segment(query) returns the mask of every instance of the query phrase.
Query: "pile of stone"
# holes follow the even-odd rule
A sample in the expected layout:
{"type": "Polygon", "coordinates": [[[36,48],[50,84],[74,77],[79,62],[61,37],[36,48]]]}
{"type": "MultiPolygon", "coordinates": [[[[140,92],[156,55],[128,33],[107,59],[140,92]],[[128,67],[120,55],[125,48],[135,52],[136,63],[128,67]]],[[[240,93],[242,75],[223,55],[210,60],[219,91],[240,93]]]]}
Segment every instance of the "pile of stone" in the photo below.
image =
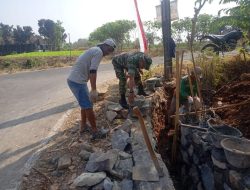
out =
{"type": "MultiPolygon", "coordinates": [[[[96,190],[128,190],[132,189],[139,190],[172,190],[174,189],[172,181],[169,176],[168,171],[159,154],[156,155],[164,174],[165,175],[160,177],[154,165],[144,141],[138,120],[133,118],[129,119],[125,120],[125,122],[114,130],[111,135],[111,141],[112,149],[105,152],[93,151],[85,149],[81,151],[80,155],[87,163],[83,173],[74,179],[71,187],[73,188],[77,187],[96,190]]],[[[112,111],[112,118],[108,113],[107,115],[111,120],[115,119],[122,109],[121,110],[117,104],[110,103],[106,106],[108,112],[112,111]],[[117,113],[116,117],[114,113],[117,113]]],[[[149,117],[146,117],[148,121],[147,124],[147,129],[154,148],[156,144],[154,138],[152,128],[149,117]]],[[[141,108],[146,105],[141,102],[141,108]]]]}
{"type": "Polygon", "coordinates": [[[225,156],[224,151],[222,148],[215,147],[213,142],[211,139],[209,132],[208,132],[202,128],[196,127],[188,127],[182,124],[181,129],[181,145],[180,149],[183,163],[181,173],[182,173],[183,185],[188,189],[209,190],[222,189],[229,190],[234,189],[241,190],[246,189],[250,189],[250,168],[237,168],[231,165],[227,160],[225,156]]]}

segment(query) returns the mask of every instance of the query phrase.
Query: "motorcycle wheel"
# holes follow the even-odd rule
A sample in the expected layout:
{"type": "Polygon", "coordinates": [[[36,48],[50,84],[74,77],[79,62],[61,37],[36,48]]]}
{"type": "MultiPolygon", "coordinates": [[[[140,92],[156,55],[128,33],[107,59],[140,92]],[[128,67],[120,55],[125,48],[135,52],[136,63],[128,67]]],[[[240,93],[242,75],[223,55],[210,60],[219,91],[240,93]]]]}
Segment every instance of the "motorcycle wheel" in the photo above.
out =
{"type": "Polygon", "coordinates": [[[213,52],[217,54],[215,55],[219,55],[219,51],[220,51],[218,47],[219,46],[217,46],[214,44],[206,44],[206,45],[202,47],[201,52],[204,52],[202,53],[207,52],[213,52]]]}

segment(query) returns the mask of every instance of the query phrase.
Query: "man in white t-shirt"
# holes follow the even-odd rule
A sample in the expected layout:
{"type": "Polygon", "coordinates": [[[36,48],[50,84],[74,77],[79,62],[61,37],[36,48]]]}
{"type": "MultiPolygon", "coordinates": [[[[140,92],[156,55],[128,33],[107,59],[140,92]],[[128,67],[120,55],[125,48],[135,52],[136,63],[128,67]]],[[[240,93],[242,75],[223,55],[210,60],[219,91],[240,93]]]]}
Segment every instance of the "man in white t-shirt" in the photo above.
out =
{"type": "Polygon", "coordinates": [[[103,57],[111,53],[115,50],[116,46],[115,42],[111,39],[106,39],[103,43],[99,44],[95,47],[89,49],[80,55],[72,69],[69,76],[67,80],[69,87],[76,98],[81,108],[81,117],[80,134],[88,129],[87,120],[88,120],[91,126],[92,130],[92,140],[104,137],[107,133],[102,130],[98,130],[96,126],[96,122],[95,115],[93,111],[93,106],[92,102],[95,102],[98,96],[98,93],[96,89],[96,83],[97,73],[98,67],[103,57]],[[87,83],[90,79],[91,91],[88,90],[87,83]]]}

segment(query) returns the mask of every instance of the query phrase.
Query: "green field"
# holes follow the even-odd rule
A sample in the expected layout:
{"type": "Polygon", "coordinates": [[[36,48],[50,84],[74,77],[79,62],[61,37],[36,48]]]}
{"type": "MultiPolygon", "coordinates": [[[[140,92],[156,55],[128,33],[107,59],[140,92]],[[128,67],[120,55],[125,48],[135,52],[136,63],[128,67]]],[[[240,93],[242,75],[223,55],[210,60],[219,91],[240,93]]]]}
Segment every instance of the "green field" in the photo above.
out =
{"type": "MultiPolygon", "coordinates": [[[[48,57],[65,56],[70,56],[70,51],[51,51],[49,52],[32,52],[28,53],[16,54],[4,56],[2,57],[6,58],[23,58],[40,57],[48,57]]],[[[71,51],[71,56],[78,56],[84,51],[82,50],[73,50],[75,51],[71,51]]]]}

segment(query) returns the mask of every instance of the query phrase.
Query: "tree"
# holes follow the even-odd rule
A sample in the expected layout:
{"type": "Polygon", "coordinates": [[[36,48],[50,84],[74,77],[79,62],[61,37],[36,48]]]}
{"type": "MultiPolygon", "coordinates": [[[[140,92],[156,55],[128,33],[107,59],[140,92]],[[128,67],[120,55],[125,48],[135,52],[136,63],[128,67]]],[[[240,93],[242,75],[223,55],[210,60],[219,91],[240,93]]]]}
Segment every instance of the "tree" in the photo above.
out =
{"type": "Polygon", "coordinates": [[[250,1],[248,0],[221,0],[220,3],[227,3],[234,2],[238,5],[236,7],[220,10],[229,15],[225,16],[224,16],[217,20],[222,24],[226,23],[236,27],[238,27],[247,32],[249,41],[250,39],[250,1]]]}
{"type": "Polygon", "coordinates": [[[161,23],[157,21],[147,21],[145,22],[144,23],[146,36],[148,41],[149,47],[151,46],[149,45],[154,45],[154,44],[156,40],[160,40],[160,39],[157,34],[157,33],[161,28],[161,23]]]}
{"type": "Polygon", "coordinates": [[[39,29],[38,31],[40,35],[44,37],[47,42],[47,44],[51,45],[51,49],[54,50],[59,50],[61,47],[67,36],[65,33],[65,29],[62,26],[62,22],[58,21],[56,23],[53,21],[49,19],[40,19],[38,22],[39,29]]]}
{"type": "Polygon", "coordinates": [[[177,21],[174,21],[172,24],[172,29],[173,35],[176,40],[176,41],[181,42],[183,37],[189,39],[189,37],[191,33],[192,23],[191,18],[187,17],[183,18],[185,19],[181,19],[177,21]]]}
{"type": "Polygon", "coordinates": [[[87,48],[89,44],[88,45],[88,40],[86,39],[78,39],[78,41],[73,43],[72,46],[72,48],[76,49],[77,48],[87,48]]]}
{"type": "Polygon", "coordinates": [[[197,39],[200,35],[201,36],[208,34],[212,31],[212,23],[214,22],[215,18],[211,15],[205,14],[201,14],[200,16],[199,14],[197,21],[197,26],[196,33],[197,39]]]}
{"type": "Polygon", "coordinates": [[[62,22],[58,21],[55,24],[55,29],[54,33],[55,31],[54,38],[55,36],[54,42],[55,48],[56,50],[60,50],[62,46],[62,45],[65,41],[67,37],[66,32],[65,34],[65,30],[62,26],[62,22]]]}
{"type": "Polygon", "coordinates": [[[117,20],[119,21],[111,22],[107,23],[98,28],[93,32],[90,34],[89,39],[91,41],[97,41],[99,42],[104,40],[108,38],[113,38],[120,47],[122,50],[123,42],[129,38],[129,32],[136,27],[135,23],[134,21],[124,20],[117,20]]]}
{"type": "Polygon", "coordinates": [[[8,44],[14,43],[13,42],[13,26],[6,25],[2,23],[0,23],[0,32],[2,40],[3,45],[8,44]]]}
{"type": "Polygon", "coordinates": [[[35,34],[32,32],[32,28],[30,26],[26,26],[22,27],[18,26],[17,27],[13,29],[13,33],[14,41],[16,44],[22,44],[29,43],[32,41],[30,41],[32,37],[35,34]]]}

